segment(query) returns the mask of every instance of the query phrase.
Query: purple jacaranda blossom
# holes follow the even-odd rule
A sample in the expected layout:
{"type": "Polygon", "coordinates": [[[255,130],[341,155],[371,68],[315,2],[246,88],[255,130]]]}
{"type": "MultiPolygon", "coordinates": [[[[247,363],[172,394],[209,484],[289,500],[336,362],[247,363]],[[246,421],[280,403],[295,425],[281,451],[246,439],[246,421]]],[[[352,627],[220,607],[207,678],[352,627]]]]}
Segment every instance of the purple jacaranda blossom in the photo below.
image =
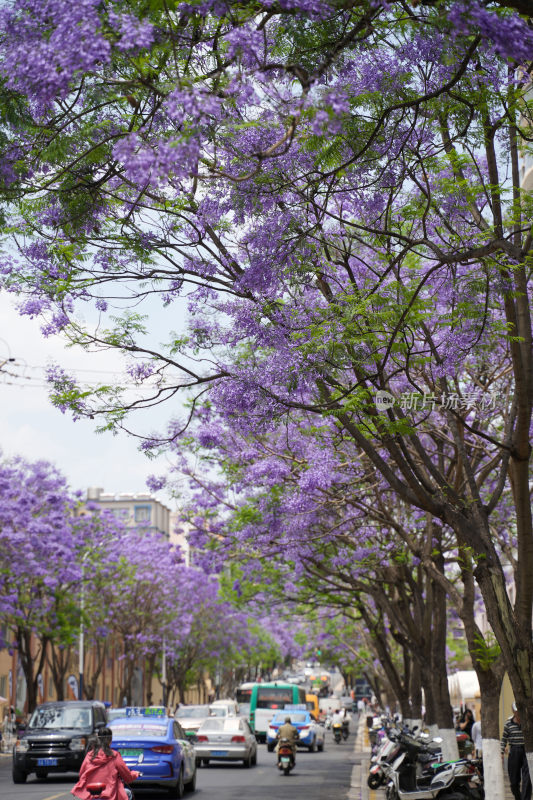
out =
{"type": "Polygon", "coordinates": [[[520,64],[527,64],[533,57],[533,32],[525,20],[514,14],[509,14],[505,16],[498,15],[495,11],[487,8],[477,0],[461,0],[451,6],[448,16],[456,31],[463,34],[471,31],[473,25],[488,40],[493,42],[495,52],[504,58],[512,59],[520,64]]]}
{"type": "Polygon", "coordinates": [[[182,88],[178,89],[174,89],[168,96],[165,102],[165,110],[171,120],[178,126],[187,120],[197,123],[209,117],[216,118],[220,117],[222,108],[222,104],[220,99],[207,92],[196,92],[189,88],[182,88]]]}
{"type": "Polygon", "coordinates": [[[142,185],[150,184],[156,186],[165,181],[170,173],[181,177],[187,178],[195,171],[199,152],[197,141],[193,139],[189,140],[173,140],[159,142],[156,151],[143,145],[136,134],[131,134],[118,141],[114,148],[114,157],[123,164],[126,176],[131,180],[142,185]]]}
{"type": "MultiPolygon", "coordinates": [[[[158,36],[124,16],[124,40],[99,6],[84,6],[75,24],[59,17],[65,6],[47,5],[51,19],[15,2],[3,46],[17,113],[5,123],[6,150],[24,154],[31,177],[15,161],[10,194],[18,207],[11,223],[13,250],[2,259],[3,285],[23,296],[27,314],[43,313],[50,331],[72,321],[71,334],[87,346],[96,336],[78,327],[78,308],[121,294],[132,306],[112,331],[100,331],[100,346],[124,347],[141,356],[146,333],[137,307],[147,300],[190,310],[190,326],[157,349],[155,363],[180,373],[166,397],[183,385],[192,393],[191,414],[177,412],[166,430],[151,435],[145,449],[168,447],[194,485],[196,455],[205,468],[185,515],[197,543],[221,545],[199,555],[203,567],[222,572],[236,550],[247,556],[248,577],[260,569],[261,559],[284,557],[290,568],[287,587],[296,592],[317,552],[346,587],[376,571],[408,567],[418,576],[425,563],[421,539],[455,563],[461,546],[485,559],[475,569],[513,671],[513,649],[506,633],[523,630],[514,617],[529,601],[510,607],[501,550],[525,586],[532,566],[511,552],[531,540],[530,518],[516,512],[517,529],[495,536],[491,516],[519,489],[522,510],[530,504],[527,435],[531,428],[531,390],[523,383],[531,362],[528,190],[518,175],[530,155],[523,121],[531,114],[521,63],[531,46],[528,23],[511,9],[483,3],[423,3],[399,21],[395,2],[332,9],[306,0],[278,4],[261,17],[220,1],[179,5],[171,24],[165,12],[149,11],[158,36]],[[20,58],[22,37],[40,57],[63,24],[67,48],[43,66],[43,91],[20,58]],[[73,51],[92,38],[100,63],[73,51]],[[428,518],[439,530],[425,530],[428,518]]],[[[57,402],[78,414],[109,413],[109,425],[122,425],[125,398],[118,391],[88,390],[57,374],[57,402]]],[[[132,11],[115,2],[114,14],[132,11]]]]}
{"type": "Polygon", "coordinates": [[[148,48],[152,43],[154,39],[154,34],[153,25],[146,20],[140,20],[131,14],[122,12],[118,13],[112,10],[108,11],[108,18],[111,25],[117,32],[120,37],[117,43],[117,48],[122,51],[148,48]]]}
{"type": "Polygon", "coordinates": [[[146,480],[146,484],[152,493],[160,490],[165,487],[167,480],[167,476],[161,476],[149,475],[146,480]]]}
{"type": "Polygon", "coordinates": [[[1,69],[9,87],[29,93],[38,105],[47,105],[56,97],[64,97],[68,91],[70,82],[78,72],[94,69],[108,61],[110,56],[110,45],[103,35],[98,9],[98,0],[81,0],[75,4],[60,0],[20,0],[16,3],[5,7],[0,11],[0,21],[6,36],[6,45],[1,69]]]}

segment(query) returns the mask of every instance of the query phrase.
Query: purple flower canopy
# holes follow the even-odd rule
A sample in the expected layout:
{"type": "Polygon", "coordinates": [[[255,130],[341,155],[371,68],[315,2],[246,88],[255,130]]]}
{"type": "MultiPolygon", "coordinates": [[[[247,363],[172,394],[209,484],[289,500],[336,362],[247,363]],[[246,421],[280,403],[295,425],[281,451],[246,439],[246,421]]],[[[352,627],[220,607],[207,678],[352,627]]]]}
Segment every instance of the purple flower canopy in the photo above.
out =
{"type": "Polygon", "coordinates": [[[164,640],[168,657],[171,663],[194,641],[195,663],[201,666],[215,659],[231,659],[232,655],[252,653],[259,638],[269,637],[282,658],[295,647],[284,624],[270,620],[262,608],[259,623],[248,609],[244,614],[222,597],[219,581],[196,568],[186,566],[181,551],[161,535],[123,527],[111,513],[88,506],[81,510],[78,498],[69,490],[64,477],[48,462],[28,462],[18,457],[0,462],[0,614],[7,624],[8,640],[0,642],[1,646],[18,646],[19,633],[32,632],[38,640],[62,647],[76,643],[80,619],[81,587],[83,583],[86,638],[90,641],[112,636],[122,643],[123,659],[134,662],[151,654],[160,656],[164,640]]]}
{"type": "MultiPolygon", "coordinates": [[[[234,591],[243,596],[264,555],[286,561],[287,591],[294,592],[317,552],[348,582],[403,558],[415,572],[426,562],[418,537],[456,563],[458,544],[485,559],[475,571],[512,672],[514,645],[506,637],[531,625],[531,597],[517,603],[524,625],[516,625],[501,560],[530,549],[529,476],[532,383],[530,284],[530,194],[520,183],[520,154],[530,157],[531,96],[526,77],[533,57],[533,37],[521,3],[442,0],[409,8],[392,0],[340,8],[315,0],[245,5],[222,1],[157,5],[137,19],[127,4],[102,5],[88,0],[72,8],[60,0],[16,0],[3,10],[2,71],[15,102],[2,145],[2,185],[14,209],[9,230],[16,245],[1,260],[2,285],[19,295],[21,313],[42,318],[46,335],[65,330],[78,345],[119,348],[131,358],[130,381],[147,388],[146,397],[132,400],[130,385],[90,388],[54,366],[49,376],[55,403],[64,410],[101,419],[103,428],[125,425],[126,414],[190,392],[191,403],[142,445],[148,451],[169,448],[186,474],[194,473],[190,452],[203,458],[188,516],[206,569],[221,570],[221,560],[242,547],[248,556],[247,573],[234,591]],[[155,345],[142,310],[145,301],[189,315],[189,327],[170,331],[167,342],[155,345]],[[79,320],[86,308],[97,311],[97,324],[82,329],[79,320]]],[[[150,571],[131,554],[139,591],[149,585],[150,571]]],[[[526,586],[533,564],[517,558],[517,587],[526,586]]],[[[123,634],[148,649],[151,635],[144,629],[123,634]]],[[[171,553],[161,553],[161,563],[174,570],[171,553]]]]}

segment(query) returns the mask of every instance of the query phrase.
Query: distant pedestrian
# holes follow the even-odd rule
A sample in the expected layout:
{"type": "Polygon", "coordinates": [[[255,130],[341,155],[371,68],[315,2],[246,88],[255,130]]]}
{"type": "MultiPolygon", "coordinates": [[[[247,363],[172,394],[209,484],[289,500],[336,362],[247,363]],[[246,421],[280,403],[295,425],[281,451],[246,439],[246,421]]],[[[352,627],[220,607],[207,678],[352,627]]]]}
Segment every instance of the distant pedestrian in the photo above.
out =
{"type": "Polygon", "coordinates": [[[473,713],[471,709],[467,708],[466,707],[463,715],[459,722],[459,729],[464,732],[472,739],[472,728],[475,721],[473,713]]]}
{"type": "Polygon", "coordinates": [[[479,759],[482,758],[483,744],[481,729],[481,721],[475,721],[472,727],[471,736],[474,746],[474,756],[479,759]]]}
{"type": "Polygon", "coordinates": [[[531,800],[532,786],[525,752],[524,737],[520,722],[520,715],[517,709],[516,702],[512,704],[513,715],[506,720],[504,727],[501,742],[501,753],[503,759],[507,746],[509,746],[508,771],[511,788],[515,800],[531,800]]]}
{"type": "Polygon", "coordinates": [[[359,714],[365,713],[364,712],[365,708],[365,704],[362,698],[357,701],[357,710],[359,714]]]}

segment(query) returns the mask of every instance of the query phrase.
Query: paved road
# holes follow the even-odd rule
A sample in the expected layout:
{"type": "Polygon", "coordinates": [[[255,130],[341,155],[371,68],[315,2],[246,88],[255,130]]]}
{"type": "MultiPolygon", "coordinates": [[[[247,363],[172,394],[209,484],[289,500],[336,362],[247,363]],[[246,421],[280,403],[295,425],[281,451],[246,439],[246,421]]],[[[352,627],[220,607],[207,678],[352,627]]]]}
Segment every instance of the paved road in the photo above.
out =
{"type": "MultiPolygon", "coordinates": [[[[328,731],[325,752],[312,754],[302,750],[298,753],[296,768],[287,778],[275,768],[275,753],[268,753],[265,745],[259,745],[258,766],[246,769],[239,765],[213,764],[198,770],[197,789],[194,795],[186,793],[186,798],[197,800],[288,800],[347,800],[353,766],[360,761],[361,754],[354,751],[356,725],[352,724],[352,736],[340,745],[336,745],[328,731]]],[[[50,777],[45,781],[38,781],[32,774],[24,785],[13,785],[11,778],[11,759],[3,755],[0,759],[0,800],[71,800],[70,790],[75,782],[76,775],[50,777]]],[[[164,800],[166,794],[161,791],[145,789],[135,791],[136,800],[164,800]]]]}

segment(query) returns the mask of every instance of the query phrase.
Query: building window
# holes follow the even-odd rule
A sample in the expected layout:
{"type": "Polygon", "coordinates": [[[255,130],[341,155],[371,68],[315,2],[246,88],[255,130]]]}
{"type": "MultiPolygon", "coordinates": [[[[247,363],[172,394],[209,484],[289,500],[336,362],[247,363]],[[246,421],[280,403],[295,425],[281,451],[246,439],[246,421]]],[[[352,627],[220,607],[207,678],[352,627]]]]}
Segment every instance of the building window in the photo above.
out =
{"type": "Polygon", "coordinates": [[[151,507],[148,505],[141,506],[135,506],[134,513],[135,522],[150,522],[151,518],[151,507]]]}
{"type": "Polygon", "coordinates": [[[116,519],[123,521],[129,519],[130,514],[130,510],[127,508],[116,508],[111,510],[116,519]]]}
{"type": "Polygon", "coordinates": [[[0,696],[6,697],[7,695],[7,675],[6,677],[5,675],[0,677],[0,696]]]}

